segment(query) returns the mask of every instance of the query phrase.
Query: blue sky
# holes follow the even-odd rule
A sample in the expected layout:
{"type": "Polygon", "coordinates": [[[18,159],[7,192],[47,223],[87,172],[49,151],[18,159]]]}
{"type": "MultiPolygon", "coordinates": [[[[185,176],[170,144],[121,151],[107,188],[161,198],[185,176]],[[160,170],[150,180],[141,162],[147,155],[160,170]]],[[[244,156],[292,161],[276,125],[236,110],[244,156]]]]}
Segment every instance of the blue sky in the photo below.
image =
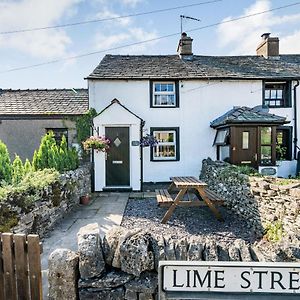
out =
{"type": "MultiPolygon", "coordinates": [[[[84,79],[102,59],[104,52],[83,58],[68,60],[35,68],[10,72],[5,71],[15,68],[37,64],[96,51],[103,51],[107,49],[174,33],[180,32],[180,19],[178,15],[182,14],[201,19],[201,23],[189,20],[182,23],[185,32],[192,28],[199,27],[297,2],[297,0],[224,0],[213,3],[165,12],[104,22],[72,27],[5,35],[0,35],[0,88],[26,89],[31,88],[72,88],[86,87],[88,83],[84,79]]],[[[0,0],[0,32],[27,28],[47,26],[111,17],[203,2],[206,0],[159,0],[14,0],[0,0]]],[[[280,38],[280,53],[300,53],[300,5],[292,7],[272,12],[262,15],[193,32],[189,34],[194,40],[193,45],[193,53],[200,55],[238,55],[255,54],[255,49],[260,40],[260,35],[264,32],[269,32],[280,38]]],[[[111,54],[175,54],[180,35],[165,39],[112,51],[104,51],[111,54]]]]}

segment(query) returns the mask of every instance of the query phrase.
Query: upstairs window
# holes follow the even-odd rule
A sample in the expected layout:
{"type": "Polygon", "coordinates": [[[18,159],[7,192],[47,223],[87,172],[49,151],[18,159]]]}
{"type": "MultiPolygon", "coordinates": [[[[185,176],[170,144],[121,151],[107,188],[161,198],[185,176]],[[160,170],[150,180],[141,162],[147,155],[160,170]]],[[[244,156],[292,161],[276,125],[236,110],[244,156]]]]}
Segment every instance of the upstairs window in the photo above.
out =
{"type": "Polygon", "coordinates": [[[291,105],[290,92],[291,87],[289,82],[265,82],[264,85],[264,96],[263,105],[268,107],[275,108],[286,107],[290,107],[291,105]]]}
{"type": "Polygon", "coordinates": [[[155,82],[150,82],[150,89],[151,107],[178,107],[179,94],[178,91],[178,83],[172,82],[157,82],[153,81],[155,82]]]}

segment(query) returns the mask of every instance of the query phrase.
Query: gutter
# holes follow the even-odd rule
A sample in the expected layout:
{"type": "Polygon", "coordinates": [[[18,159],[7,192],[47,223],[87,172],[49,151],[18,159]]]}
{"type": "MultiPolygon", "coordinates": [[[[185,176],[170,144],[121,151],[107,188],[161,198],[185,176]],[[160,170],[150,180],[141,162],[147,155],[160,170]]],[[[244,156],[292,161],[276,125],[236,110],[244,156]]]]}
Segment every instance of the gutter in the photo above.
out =
{"type": "Polygon", "coordinates": [[[296,80],[297,83],[296,84],[293,88],[294,90],[294,141],[293,139],[294,145],[294,159],[297,159],[297,151],[299,148],[297,144],[298,140],[297,125],[297,104],[296,100],[297,100],[296,94],[296,90],[299,85],[299,80],[296,80]]]}

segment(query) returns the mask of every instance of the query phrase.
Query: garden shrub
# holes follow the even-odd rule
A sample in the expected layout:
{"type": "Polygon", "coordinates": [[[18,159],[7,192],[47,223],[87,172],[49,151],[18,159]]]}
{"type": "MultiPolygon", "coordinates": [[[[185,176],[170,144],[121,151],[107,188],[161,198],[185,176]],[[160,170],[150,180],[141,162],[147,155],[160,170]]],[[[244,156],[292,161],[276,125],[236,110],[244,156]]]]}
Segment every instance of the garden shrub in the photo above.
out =
{"type": "Polygon", "coordinates": [[[16,155],[14,160],[12,164],[12,182],[14,185],[20,183],[24,175],[24,167],[22,161],[18,155],[16,155]]]}
{"type": "Polygon", "coordinates": [[[5,185],[0,188],[0,201],[6,201],[9,197],[13,199],[23,198],[23,205],[27,206],[31,204],[35,201],[39,199],[45,188],[59,180],[59,172],[54,169],[42,169],[44,170],[32,171],[24,175],[23,179],[20,180],[19,184],[15,185],[5,185]]]}
{"type": "Polygon", "coordinates": [[[67,141],[64,135],[59,146],[54,139],[54,134],[51,130],[42,138],[40,146],[38,150],[34,154],[32,164],[34,170],[42,170],[46,168],[53,168],[61,172],[72,170],[77,168],[79,164],[78,153],[74,148],[68,149],[67,141]]]}
{"type": "Polygon", "coordinates": [[[6,182],[9,183],[11,182],[12,170],[11,163],[8,151],[6,146],[0,139],[0,184],[2,180],[6,182]]]}

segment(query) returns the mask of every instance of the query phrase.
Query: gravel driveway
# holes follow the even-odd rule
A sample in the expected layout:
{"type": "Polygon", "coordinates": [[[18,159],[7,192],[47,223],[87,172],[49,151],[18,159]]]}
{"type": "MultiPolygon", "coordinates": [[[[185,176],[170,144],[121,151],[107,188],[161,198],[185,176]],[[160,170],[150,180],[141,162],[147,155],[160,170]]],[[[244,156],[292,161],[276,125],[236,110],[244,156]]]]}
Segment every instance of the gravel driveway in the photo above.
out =
{"type": "Polygon", "coordinates": [[[216,219],[208,207],[177,207],[174,212],[170,220],[165,224],[161,224],[161,220],[168,208],[157,206],[156,198],[149,198],[147,199],[129,199],[126,207],[121,225],[127,228],[142,228],[147,230],[155,236],[168,235],[174,239],[189,238],[193,238],[197,239],[202,238],[209,238],[225,242],[231,242],[236,239],[239,238],[249,242],[254,242],[255,236],[251,236],[249,229],[247,229],[246,222],[240,219],[224,207],[218,207],[225,221],[221,222],[216,219]]]}

